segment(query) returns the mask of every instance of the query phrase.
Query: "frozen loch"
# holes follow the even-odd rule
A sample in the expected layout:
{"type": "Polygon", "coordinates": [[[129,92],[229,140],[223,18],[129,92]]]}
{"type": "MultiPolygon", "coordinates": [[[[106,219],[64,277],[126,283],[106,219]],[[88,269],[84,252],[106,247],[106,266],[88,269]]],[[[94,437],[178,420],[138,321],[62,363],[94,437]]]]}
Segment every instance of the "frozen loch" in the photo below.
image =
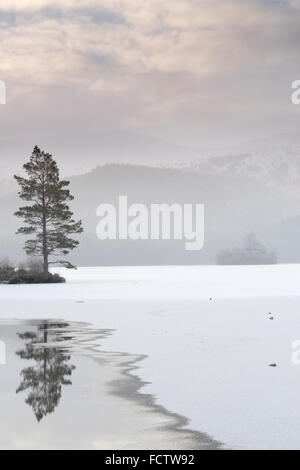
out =
{"type": "Polygon", "coordinates": [[[0,342],[5,345],[5,356],[0,363],[0,449],[14,448],[169,449],[292,449],[300,447],[300,411],[298,405],[300,386],[299,344],[300,336],[300,305],[299,290],[300,266],[295,265],[245,267],[178,267],[80,268],[76,271],[60,270],[69,282],[59,285],[0,286],[0,342]]]}

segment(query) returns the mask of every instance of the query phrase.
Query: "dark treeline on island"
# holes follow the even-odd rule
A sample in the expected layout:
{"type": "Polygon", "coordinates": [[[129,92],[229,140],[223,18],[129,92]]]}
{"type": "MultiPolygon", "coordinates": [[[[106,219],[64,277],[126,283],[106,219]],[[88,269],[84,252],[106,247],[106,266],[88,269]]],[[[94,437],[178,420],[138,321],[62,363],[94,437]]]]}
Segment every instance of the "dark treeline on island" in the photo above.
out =
{"type": "Polygon", "coordinates": [[[255,234],[252,233],[247,235],[245,239],[242,247],[234,248],[230,250],[224,250],[219,253],[217,257],[217,265],[260,265],[277,264],[277,256],[275,251],[268,251],[264,245],[259,242],[255,234]]]}
{"type": "Polygon", "coordinates": [[[18,266],[16,266],[7,258],[3,258],[0,262],[0,284],[33,284],[56,283],[62,283],[66,280],[58,274],[46,273],[43,272],[43,264],[41,260],[30,259],[26,262],[22,263],[18,266]]]}

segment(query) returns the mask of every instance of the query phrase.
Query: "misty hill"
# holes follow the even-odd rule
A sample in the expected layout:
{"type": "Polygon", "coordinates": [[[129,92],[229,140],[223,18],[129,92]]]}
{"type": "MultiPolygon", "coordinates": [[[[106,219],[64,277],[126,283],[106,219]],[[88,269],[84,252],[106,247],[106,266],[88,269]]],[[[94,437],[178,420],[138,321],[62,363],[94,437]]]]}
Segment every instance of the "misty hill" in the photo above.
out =
{"type": "Polygon", "coordinates": [[[203,163],[203,159],[195,160],[191,166],[194,170],[221,173],[229,173],[239,175],[244,175],[257,180],[268,186],[280,185],[284,185],[290,189],[300,189],[300,133],[289,133],[272,136],[268,138],[246,143],[234,148],[230,155],[206,159],[203,163]]]}
{"type": "Polygon", "coordinates": [[[170,166],[183,163],[188,164],[199,157],[199,152],[188,147],[177,145],[159,138],[122,131],[108,132],[102,132],[98,127],[92,126],[83,133],[81,129],[72,129],[68,130],[64,127],[52,136],[39,134],[38,142],[32,142],[32,136],[24,134],[18,138],[0,140],[0,154],[6,156],[0,163],[0,179],[10,178],[13,173],[17,172],[24,162],[24,158],[29,157],[35,144],[54,155],[63,174],[68,175],[83,174],[98,166],[111,162],[122,164],[133,164],[157,166],[166,165],[170,166]]]}
{"type": "MultiPolygon", "coordinates": [[[[85,230],[80,247],[71,257],[78,265],[161,264],[191,264],[214,263],[218,252],[238,245],[247,233],[256,232],[268,249],[277,249],[280,261],[290,260],[300,261],[300,243],[295,239],[282,257],[279,234],[283,226],[288,225],[287,217],[296,218],[300,213],[294,194],[282,187],[269,186],[247,174],[232,171],[232,166],[216,172],[213,166],[203,165],[202,169],[192,170],[147,167],[138,165],[122,165],[114,164],[99,167],[89,173],[71,178],[71,190],[75,197],[74,208],[77,217],[81,217],[85,230]],[[142,203],[148,206],[155,203],[205,203],[205,248],[199,252],[185,252],[183,241],[99,241],[96,236],[96,226],[99,220],[96,215],[98,204],[105,203],[117,204],[119,195],[127,195],[129,204],[142,203]]],[[[21,248],[24,240],[22,236],[13,235],[20,223],[12,214],[20,204],[17,194],[0,198],[0,212],[5,223],[0,227],[1,251],[17,260],[23,257],[21,248]]]]}

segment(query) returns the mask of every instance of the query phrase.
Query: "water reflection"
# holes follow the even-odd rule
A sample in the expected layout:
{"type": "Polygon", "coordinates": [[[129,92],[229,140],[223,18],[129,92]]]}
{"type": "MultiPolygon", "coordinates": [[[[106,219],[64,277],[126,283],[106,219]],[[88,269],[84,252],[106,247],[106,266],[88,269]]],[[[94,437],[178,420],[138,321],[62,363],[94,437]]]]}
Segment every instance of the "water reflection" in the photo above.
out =
{"type": "Polygon", "coordinates": [[[186,418],[168,410],[157,404],[154,396],[143,391],[145,384],[135,372],[140,361],[144,360],[146,356],[117,351],[108,351],[101,346],[104,340],[115,333],[112,329],[94,328],[85,323],[51,320],[39,320],[0,320],[1,337],[7,345],[7,366],[1,368],[0,381],[0,449],[94,449],[212,449],[219,448],[219,444],[204,434],[188,429],[186,418]]]}
{"type": "Polygon", "coordinates": [[[17,351],[15,354],[25,361],[32,361],[33,365],[24,368],[21,372],[22,381],[15,393],[29,391],[25,403],[31,406],[38,423],[47,415],[53,413],[58,406],[62,395],[62,387],[72,385],[70,378],[76,367],[70,363],[71,356],[67,354],[58,346],[49,347],[49,343],[54,344],[70,340],[70,337],[60,333],[60,329],[64,329],[69,325],[62,323],[52,323],[46,322],[36,326],[36,331],[29,331],[17,333],[19,338],[24,341],[25,345],[24,349],[17,351]]]}

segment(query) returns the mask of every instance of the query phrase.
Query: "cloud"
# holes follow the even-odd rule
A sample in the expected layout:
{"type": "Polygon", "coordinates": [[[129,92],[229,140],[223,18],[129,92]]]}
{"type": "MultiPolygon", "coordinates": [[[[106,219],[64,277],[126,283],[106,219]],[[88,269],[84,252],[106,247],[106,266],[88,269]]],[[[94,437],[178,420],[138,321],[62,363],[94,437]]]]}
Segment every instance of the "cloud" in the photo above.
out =
{"type": "MultiPolygon", "coordinates": [[[[43,74],[35,74],[34,64],[44,66],[44,62],[49,62],[49,77],[56,74],[51,57],[54,52],[59,62],[61,55],[67,71],[77,73],[80,62],[85,81],[86,59],[90,58],[92,66],[96,63],[95,57],[103,57],[114,66],[126,67],[131,74],[153,72],[166,73],[183,72],[198,76],[251,65],[281,61],[288,47],[290,53],[296,53],[296,46],[290,43],[299,37],[298,19],[291,14],[284,12],[278,2],[272,8],[258,1],[229,0],[225,2],[216,2],[175,0],[163,2],[155,0],[141,2],[136,0],[116,1],[115,0],[96,2],[92,0],[65,1],[62,8],[61,2],[50,2],[46,0],[16,1],[8,2],[12,8],[5,10],[5,1],[0,14],[0,21],[8,24],[0,35],[3,56],[2,69],[18,66],[16,71],[19,75],[18,63],[22,61],[24,74],[30,73],[43,81],[43,74]],[[32,17],[31,10],[36,11],[32,17]]],[[[98,61],[100,72],[103,61],[98,61]]]]}
{"type": "Polygon", "coordinates": [[[180,133],[193,132],[195,142],[199,134],[218,132],[223,127],[228,134],[241,126],[254,129],[261,127],[261,118],[269,119],[271,112],[281,113],[283,123],[289,103],[289,82],[296,78],[300,38],[298,1],[244,0],[209,1],[203,0],[50,0],[2,0],[0,14],[0,35],[1,53],[0,78],[6,80],[11,89],[11,101],[32,93],[32,101],[42,101],[44,106],[56,95],[58,100],[62,100],[66,89],[74,94],[86,94],[86,110],[83,103],[82,112],[88,114],[91,104],[90,99],[99,104],[99,119],[103,119],[101,112],[111,106],[116,112],[115,121],[155,133],[163,126],[166,134],[180,138],[180,133]]]}

